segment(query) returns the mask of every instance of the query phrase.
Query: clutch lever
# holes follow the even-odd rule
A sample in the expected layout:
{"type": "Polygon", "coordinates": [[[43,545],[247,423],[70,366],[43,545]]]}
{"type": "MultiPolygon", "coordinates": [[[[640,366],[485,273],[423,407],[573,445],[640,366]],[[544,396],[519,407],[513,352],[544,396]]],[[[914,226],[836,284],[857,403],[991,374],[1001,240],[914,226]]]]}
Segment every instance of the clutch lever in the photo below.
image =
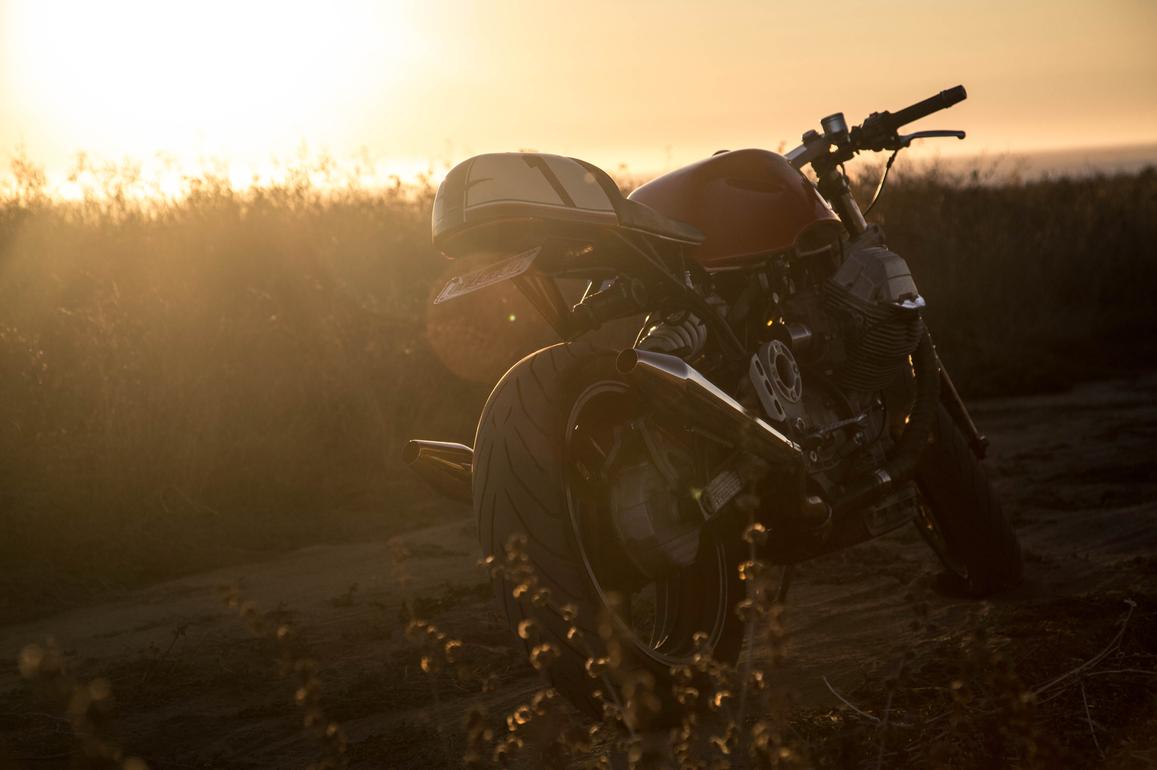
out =
{"type": "Polygon", "coordinates": [[[931,138],[949,138],[953,137],[961,140],[965,139],[966,135],[965,131],[955,130],[927,130],[899,136],[899,147],[907,148],[913,140],[931,138]]]}
{"type": "Polygon", "coordinates": [[[886,146],[893,151],[886,162],[884,170],[871,201],[862,213],[866,215],[870,212],[878,201],[886,183],[891,168],[896,158],[901,150],[910,146],[912,140],[927,138],[945,138],[954,137],[961,140],[965,138],[965,132],[957,130],[925,130],[906,135],[895,135],[895,143],[886,146]]]}

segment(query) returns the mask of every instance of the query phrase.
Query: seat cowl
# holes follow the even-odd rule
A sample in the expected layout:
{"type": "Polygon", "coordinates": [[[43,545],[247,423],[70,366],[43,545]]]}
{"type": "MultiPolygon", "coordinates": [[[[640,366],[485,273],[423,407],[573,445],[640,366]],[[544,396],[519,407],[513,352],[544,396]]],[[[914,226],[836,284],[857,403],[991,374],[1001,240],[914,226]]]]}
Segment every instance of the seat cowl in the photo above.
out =
{"type": "Polygon", "coordinates": [[[643,203],[631,200],[623,195],[618,185],[606,172],[594,165],[584,161],[573,159],[587,170],[601,186],[615,209],[621,227],[689,245],[696,245],[702,242],[705,237],[698,229],[691,225],[671,218],[643,203]]]}
{"type": "Polygon", "coordinates": [[[435,198],[431,225],[434,245],[451,257],[475,249],[477,239],[494,239],[499,232],[502,240],[516,243],[520,238],[541,234],[542,228],[582,232],[584,228],[622,228],[689,245],[699,244],[704,238],[694,227],[667,217],[641,203],[628,200],[608,174],[592,164],[568,157],[536,153],[497,153],[475,156],[455,166],[441,184],[435,198]]]}

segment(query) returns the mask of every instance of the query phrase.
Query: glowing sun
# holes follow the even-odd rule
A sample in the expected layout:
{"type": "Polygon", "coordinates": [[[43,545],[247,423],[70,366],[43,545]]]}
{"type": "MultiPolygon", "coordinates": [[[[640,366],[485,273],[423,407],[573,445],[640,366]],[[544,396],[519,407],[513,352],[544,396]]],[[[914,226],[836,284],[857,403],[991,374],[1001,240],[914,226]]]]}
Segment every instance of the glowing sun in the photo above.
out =
{"type": "Polygon", "coordinates": [[[266,157],[272,152],[288,152],[304,137],[318,144],[348,140],[351,120],[368,104],[385,102],[411,69],[420,45],[409,22],[412,6],[399,0],[342,0],[305,2],[254,0],[70,0],[0,0],[3,23],[0,32],[0,91],[6,88],[38,133],[70,135],[81,125],[90,150],[112,154],[140,154],[157,150],[204,153],[230,159],[266,157]]]}

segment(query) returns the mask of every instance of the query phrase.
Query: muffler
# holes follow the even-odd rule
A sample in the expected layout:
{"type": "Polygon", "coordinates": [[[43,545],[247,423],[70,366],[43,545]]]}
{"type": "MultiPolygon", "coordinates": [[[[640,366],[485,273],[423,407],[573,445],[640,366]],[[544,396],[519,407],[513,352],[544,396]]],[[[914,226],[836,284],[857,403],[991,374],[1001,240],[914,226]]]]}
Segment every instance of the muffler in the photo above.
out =
{"type": "Polygon", "coordinates": [[[403,452],[403,461],[432,487],[447,498],[468,504],[472,502],[471,486],[472,480],[473,448],[459,443],[422,440],[410,440],[403,452]]]}
{"type": "Polygon", "coordinates": [[[699,429],[775,465],[802,463],[802,452],[800,446],[755,415],[681,359],[667,354],[628,348],[620,353],[616,362],[617,369],[647,396],[662,404],[699,429]]]}

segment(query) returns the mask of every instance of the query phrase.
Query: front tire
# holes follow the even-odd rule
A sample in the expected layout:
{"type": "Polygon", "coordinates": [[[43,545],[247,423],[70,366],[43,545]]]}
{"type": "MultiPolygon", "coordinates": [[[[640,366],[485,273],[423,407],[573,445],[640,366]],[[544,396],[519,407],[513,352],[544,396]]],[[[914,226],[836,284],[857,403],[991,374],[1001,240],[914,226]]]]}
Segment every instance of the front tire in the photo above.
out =
{"type": "Polygon", "coordinates": [[[652,603],[643,607],[644,597],[635,600],[630,579],[620,578],[629,559],[597,501],[598,495],[584,502],[579,470],[584,464],[577,436],[606,452],[605,425],[634,419],[645,406],[614,369],[614,354],[578,342],[546,348],[516,364],[496,386],[483,410],[476,438],[473,499],[482,551],[500,567],[492,572],[497,602],[532,660],[544,644],[550,646],[549,665],[542,667],[554,687],[597,719],[603,716],[604,705],[612,702],[630,712],[627,718],[654,725],[672,722],[679,708],[672,695],[672,667],[689,665],[697,652],[729,664],[738,656],[745,628],[733,609],[743,595],[736,549],[704,536],[696,563],[655,583],[652,603]],[[648,615],[651,633],[638,633],[633,614],[648,615]],[[633,617],[621,616],[624,604],[633,617]]]}
{"type": "Polygon", "coordinates": [[[1023,570],[1021,551],[1016,535],[982,466],[953,420],[942,405],[938,405],[931,443],[925,450],[917,469],[916,480],[921,499],[921,515],[916,525],[945,567],[945,584],[951,591],[981,597],[1016,587],[1021,582],[1023,570]]]}

